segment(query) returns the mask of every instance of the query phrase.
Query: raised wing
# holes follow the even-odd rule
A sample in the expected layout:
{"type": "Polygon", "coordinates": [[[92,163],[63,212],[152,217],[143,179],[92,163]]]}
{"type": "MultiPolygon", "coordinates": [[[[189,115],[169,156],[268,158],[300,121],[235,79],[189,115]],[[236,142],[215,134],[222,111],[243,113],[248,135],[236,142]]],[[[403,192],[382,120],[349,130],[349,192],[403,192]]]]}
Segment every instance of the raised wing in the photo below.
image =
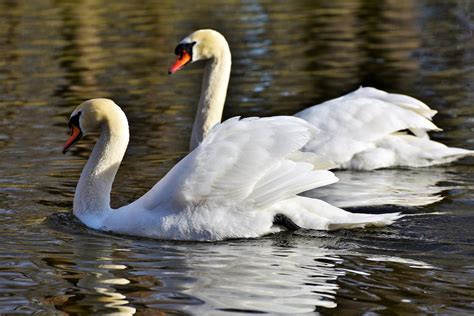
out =
{"type": "Polygon", "coordinates": [[[340,164],[351,159],[354,154],[372,148],[376,142],[386,136],[402,130],[409,130],[421,138],[428,138],[427,131],[440,129],[431,122],[431,117],[437,112],[432,110],[425,104],[418,100],[408,96],[396,94],[390,94],[374,88],[362,88],[336,99],[330,100],[302,111],[295,115],[313,124],[321,132],[304,149],[314,152],[323,158],[329,158],[336,164],[340,164]]]}
{"type": "Polygon", "coordinates": [[[248,205],[250,209],[263,208],[281,200],[292,197],[301,192],[335,182],[337,178],[330,171],[315,171],[311,163],[298,161],[292,158],[307,142],[315,136],[315,128],[301,119],[283,116],[266,118],[248,118],[240,120],[238,117],[230,119],[216,126],[199,146],[181,161],[153,188],[139,200],[148,209],[163,208],[163,202],[172,209],[177,210],[202,203],[215,203],[219,205],[238,206],[248,205]]]}

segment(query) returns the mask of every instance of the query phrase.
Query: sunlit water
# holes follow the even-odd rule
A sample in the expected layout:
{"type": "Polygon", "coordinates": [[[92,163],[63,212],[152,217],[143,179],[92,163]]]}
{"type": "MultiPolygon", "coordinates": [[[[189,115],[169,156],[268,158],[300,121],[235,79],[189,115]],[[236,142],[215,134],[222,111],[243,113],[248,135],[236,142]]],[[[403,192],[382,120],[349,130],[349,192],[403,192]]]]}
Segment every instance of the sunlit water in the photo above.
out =
{"type": "Polygon", "coordinates": [[[224,116],[292,114],[305,107],[366,85],[419,97],[440,112],[434,122],[445,130],[432,136],[452,146],[474,149],[474,7],[472,1],[229,1],[145,1],[79,1],[0,1],[0,224],[0,313],[87,314],[193,314],[226,315],[244,313],[295,314],[320,312],[326,314],[358,313],[381,314],[464,314],[474,313],[474,162],[471,158],[445,167],[399,170],[382,170],[368,173],[338,172],[341,183],[305,194],[321,197],[338,205],[368,212],[402,211],[410,215],[387,228],[331,232],[301,231],[250,240],[235,240],[216,243],[167,242],[103,234],[84,228],[71,214],[74,187],[94,139],[85,140],[65,157],[60,151],[67,137],[67,117],[77,104],[92,97],[110,97],[123,107],[130,121],[131,143],[115,183],[112,198],[115,207],[138,198],[170,169],[186,152],[200,85],[202,65],[194,65],[172,77],[166,75],[177,41],[195,29],[213,27],[227,35],[233,54],[233,72],[224,116]]]}

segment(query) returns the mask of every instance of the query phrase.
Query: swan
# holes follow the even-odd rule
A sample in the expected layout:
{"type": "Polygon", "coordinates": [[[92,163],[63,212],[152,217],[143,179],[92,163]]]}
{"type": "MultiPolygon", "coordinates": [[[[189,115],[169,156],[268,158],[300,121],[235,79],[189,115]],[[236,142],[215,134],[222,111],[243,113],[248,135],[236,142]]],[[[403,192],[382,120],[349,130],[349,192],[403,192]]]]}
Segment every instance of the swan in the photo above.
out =
{"type": "MultiPolygon", "coordinates": [[[[430,120],[437,112],[415,98],[405,95],[390,93],[370,87],[362,87],[353,92],[308,108],[294,115],[305,120],[320,130],[317,136],[305,145],[304,151],[316,154],[320,161],[325,161],[333,168],[361,170],[369,170],[392,167],[423,167],[447,163],[468,155],[473,155],[474,151],[450,147],[430,139],[427,132],[441,130],[430,120]]],[[[222,34],[214,30],[207,29],[196,31],[185,37],[175,48],[176,62],[169,68],[169,74],[175,73],[190,63],[201,60],[207,60],[203,78],[200,98],[190,143],[190,149],[194,148],[204,139],[211,128],[221,120],[231,68],[231,55],[228,43],[222,34]]]]}
{"type": "Polygon", "coordinates": [[[84,136],[98,131],[100,135],[80,176],[74,196],[73,214],[87,226],[94,229],[108,232],[161,239],[213,241],[229,238],[246,238],[257,237],[287,229],[293,230],[300,228],[324,230],[388,225],[402,216],[398,213],[378,214],[353,214],[316,199],[297,196],[301,192],[336,182],[337,178],[332,172],[324,170],[314,170],[311,163],[291,160],[293,156],[314,136],[315,128],[303,120],[293,117],[250,118],[242,119],[235,117],[218,124],[209,131],[207,136],[195,149],[179,162],[156,184],[144,195],[132,203],[116,209],[110,208],[110,194],[113,181],[128,145],[129,137],[128,121],[122,109],[110,99],[91,99],[81,104],[72,112],[68,125],[72,133],[62,149],[64,154],[84,136]]]}

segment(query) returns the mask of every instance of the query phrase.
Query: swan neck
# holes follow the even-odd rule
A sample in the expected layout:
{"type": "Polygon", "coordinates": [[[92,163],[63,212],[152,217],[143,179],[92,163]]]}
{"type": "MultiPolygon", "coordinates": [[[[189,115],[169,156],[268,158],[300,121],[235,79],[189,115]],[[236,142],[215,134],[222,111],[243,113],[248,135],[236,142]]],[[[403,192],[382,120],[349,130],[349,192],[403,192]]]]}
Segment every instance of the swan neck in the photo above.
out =
{"type": "Polygon", "coordinates": [[[231,55],[227,42],[222,49],[221,53],[208,60],[204,72],[201,90],[201,94],[194,123],[193,128],[190,146],[190,151],[199,145],[206,136],[211,128],[222,120],[222,115],[225,102],[231,69],[231,55]]]}
{"type": "Polygon", "coordinates": [[[101,227],[103,221],[109,214],[112,210],[110,206],[110,195],[113,182],[128,145],[129,137],[128,124],[123,112],[123,118],[118,120],[117,119],[104,122],[101,127],[101,132],[98,140],[94,147],[89,159],[82,172],[77,186],[74,198],[73,212],[80,220],[88,226],[97,229],[101,227]]]}

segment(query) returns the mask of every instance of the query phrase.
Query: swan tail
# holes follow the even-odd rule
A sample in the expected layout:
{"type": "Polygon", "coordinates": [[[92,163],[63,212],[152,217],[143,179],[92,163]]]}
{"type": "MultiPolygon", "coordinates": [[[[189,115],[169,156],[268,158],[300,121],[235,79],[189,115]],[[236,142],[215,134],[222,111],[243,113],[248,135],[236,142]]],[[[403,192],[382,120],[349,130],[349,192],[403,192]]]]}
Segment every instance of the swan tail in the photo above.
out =
{"type": "Polygon", "coordinates": [[[452,147],[448,147],[443,150],[438,152],[436,152],[432,155],[435,156],[427,161],[429,167],[430,166],[444,164],[452,162],[468,156],[474,156],[474,151],[461,148],[452,147]]]}
{"type": "Polygon", "coordinates": [[[352,213],[333,206],[321,200],[298,196],[281,202],[276,205],[276,214],[282,214],[289,218],[291,222],[300,227],[305,229],[326,230],[351,229],[355,228],[378,227],[390,225],[405,215],[398,213],[372,214],[356,213],[352,213]]]}

